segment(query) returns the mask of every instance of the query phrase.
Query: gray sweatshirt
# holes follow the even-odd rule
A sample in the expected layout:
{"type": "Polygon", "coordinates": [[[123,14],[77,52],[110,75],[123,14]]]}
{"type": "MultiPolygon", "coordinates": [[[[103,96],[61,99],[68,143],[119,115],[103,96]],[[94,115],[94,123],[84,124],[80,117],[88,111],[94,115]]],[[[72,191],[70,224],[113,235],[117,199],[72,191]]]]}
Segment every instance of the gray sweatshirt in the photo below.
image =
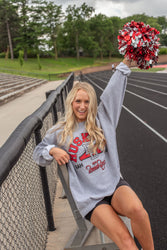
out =
{"type": "MultiPolygon", "coordinates": [[[[127,82],[127,77],[131,71],[124,63],[120,63],[117,67],[115,72],[111,78],[108,84],[100,98],[101,101],[98,107],[97,119],[97,123],[103,130],[107,143],[105,151],[97,150],[97,154],[93,154],[88,151],[89,142],[87,139],[88,134],[85,128],[85,122],[80,122],[73,133],[73,140],[68,149],[64,146],[62,147],[70,156],[70,160],[68,164],[69,179],[70,187],[73,197],[80,212],[83,217],[90,211],[91,211],[98,202],[106,196],[112,195],[120,178],[120,169],[116,139],[116,128],[119,118],[122,106],[127,82]]],[[[60,130],[51,133],[52,128],[46,135],[40,144],[35,148],[33,156],[36,163],[42,166],[48,165],[52,162],[53,158],[49,153],[50,149],[53,147],[57,147],[57,136],[60,130]]]]}

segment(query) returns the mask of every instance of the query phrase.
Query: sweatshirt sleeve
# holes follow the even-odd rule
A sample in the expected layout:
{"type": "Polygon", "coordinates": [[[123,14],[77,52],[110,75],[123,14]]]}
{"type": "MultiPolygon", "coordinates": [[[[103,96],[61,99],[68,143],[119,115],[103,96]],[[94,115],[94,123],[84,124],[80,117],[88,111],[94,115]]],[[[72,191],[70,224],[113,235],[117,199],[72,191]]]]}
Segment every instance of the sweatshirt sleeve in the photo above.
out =
{"type": "Polygon", "coordinates": [[[33,154],[33,159],[38,165],[43,166],[50,165],[53,160],[53,158],[49,153],[50,149],[54,147],[58,147],[56,145],[56,136],[55,132],[50,132],[50,130],[49,130],[42,141],[36,146],[34,151],[33,154]]]}
{"type": "Polygon", "coordinates": [[[115,128],[116,128],[118,123],[124,98],[127,82],[127,76],[129,76],[131,72],[131,71],[128,66],[121,62],[116,68],[115,72],[112,76],[107,86],[103,92],[100,98],[101,101],[98,108],[98,112],[99,118],[106,119],[110,120],[110,121],[114,127],[115,128]]]}

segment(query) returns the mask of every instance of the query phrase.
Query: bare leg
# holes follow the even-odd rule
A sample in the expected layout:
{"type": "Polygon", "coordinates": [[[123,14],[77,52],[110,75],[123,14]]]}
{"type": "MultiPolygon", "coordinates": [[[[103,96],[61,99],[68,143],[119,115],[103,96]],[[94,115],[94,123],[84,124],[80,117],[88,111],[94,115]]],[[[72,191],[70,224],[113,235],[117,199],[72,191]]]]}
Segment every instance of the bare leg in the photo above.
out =
{"type": "Polygon", "coordinates": [[[93,224],[104,233],[111,239],[112,239],[119,248],[121,250],[136,250],[138,249],[134,241],[127,228],[123,222],[118,215],[110,205],[104,204],[102,204],[97,207],[94,210],[92,214],[91,219],[92,224],[93,224]]]}
{"type": "Polygon", "coordinates": [[[120,186],[115,192],[112,199],[111,204],[115,211],[121,215],[125,216],[131,219],[131,223],[133,232],[135,236],[138,240],[144,250],[153,250],[154,246],[152,234],[149,217],[141,202],[135,193],[130,187],[126,186],[120,186]]]}

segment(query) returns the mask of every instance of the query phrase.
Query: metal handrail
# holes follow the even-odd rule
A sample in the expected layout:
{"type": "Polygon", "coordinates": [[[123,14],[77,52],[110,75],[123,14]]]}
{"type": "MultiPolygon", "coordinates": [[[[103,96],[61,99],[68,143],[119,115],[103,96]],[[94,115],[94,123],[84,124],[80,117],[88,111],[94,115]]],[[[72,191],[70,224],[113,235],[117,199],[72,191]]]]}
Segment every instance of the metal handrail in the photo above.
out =
{"type": "Polygon", "coordinates": [[[26,146],[29,139],[32,133],[37,127],[42,126],[42,122],[54,104],[57,96],[62,93],[61,92],[62,90],[70,81],[71,78],[73,82],[74,77],[74,73],[71,73],[67,79],[54,91],[50,94],[46,101],[33,113],[22,121],[17,127],[4,144],[0,149],[0,186],[6,178],[12,168],[18,160],[23,151],[26,146]]]}

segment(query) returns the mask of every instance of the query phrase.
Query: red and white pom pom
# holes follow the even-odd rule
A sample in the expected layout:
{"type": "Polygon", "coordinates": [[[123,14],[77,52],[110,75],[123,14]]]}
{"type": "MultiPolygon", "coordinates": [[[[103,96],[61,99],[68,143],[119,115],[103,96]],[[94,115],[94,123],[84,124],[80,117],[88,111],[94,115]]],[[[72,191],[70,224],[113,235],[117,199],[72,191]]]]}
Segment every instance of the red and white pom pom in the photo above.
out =
{"type": "Polygon", "coordinates": [[[137,64],[140,69],[149,69],[150,67],[150,61],[152,62],[151,64],[157,63],[158,59],[159,43],[159,39],[157,35],[160,33],[157,29],[150,27],[150,25],[146,25],[142,22],[138,22],[132,21],[128,23],[126,23],[123,27],[123,29],[119,31],[118,39],[119,47],[118,47],[120,54],[125,55],[123,56],[127,57],[130,61],[131,59],[137,62],[137,64]]]}

